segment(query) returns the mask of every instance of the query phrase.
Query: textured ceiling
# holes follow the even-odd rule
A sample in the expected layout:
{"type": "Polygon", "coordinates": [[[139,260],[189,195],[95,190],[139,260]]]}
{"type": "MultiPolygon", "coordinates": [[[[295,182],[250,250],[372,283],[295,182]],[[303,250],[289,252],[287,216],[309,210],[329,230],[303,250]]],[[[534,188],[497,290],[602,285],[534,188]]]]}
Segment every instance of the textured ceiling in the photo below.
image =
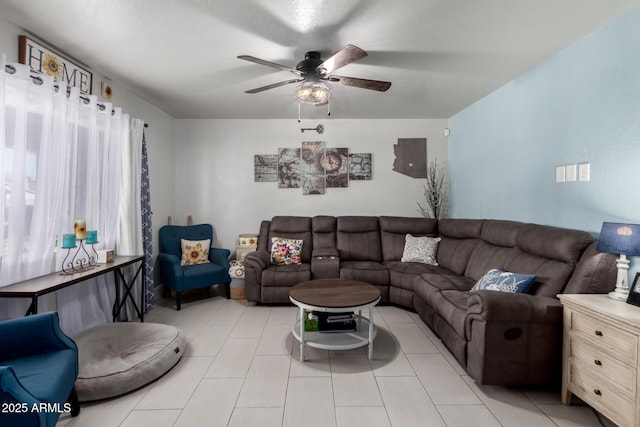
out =
{"type": "MultiPolygon", "coordinates": [[[[368,51],[369,56],[340,70],[336,74],[394,82],[385,93],[332,84],[331,116],[335,118],[447,118],[639,4],[637,0],[312,0],[0,0],[0,16],[112,79],[123,82],[137,94],[176,118],[292,118],[297,116],[297,105],[293,97],[294,84],[255,94],[244,94],[245,90],[293,78],[291,73],[239,60],[236,56],[244,54],[294,67],[308,50],[320,50],[325,58],[350,43],[368,51]]],[[[326,107],[303,106],[302,118],[318,118],[326,115],[326,107]]]]}

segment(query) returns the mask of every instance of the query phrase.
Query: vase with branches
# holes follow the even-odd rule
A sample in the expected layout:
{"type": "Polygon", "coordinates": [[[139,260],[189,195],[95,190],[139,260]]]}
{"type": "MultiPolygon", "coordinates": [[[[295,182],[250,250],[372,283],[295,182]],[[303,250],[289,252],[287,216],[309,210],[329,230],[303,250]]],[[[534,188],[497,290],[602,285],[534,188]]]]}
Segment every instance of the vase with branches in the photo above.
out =
{"type": "Polygon", "coordinates": [[[424,218],[433,218],[438,219],[446,217],[448,212],[448,188],[446,178],[446,174],[444,168],[435,161],[428,165],[427,172],[426,183],[424,187],[424,192],[425,204],[417,203],[418,207],[418,211],[424,218]]]}

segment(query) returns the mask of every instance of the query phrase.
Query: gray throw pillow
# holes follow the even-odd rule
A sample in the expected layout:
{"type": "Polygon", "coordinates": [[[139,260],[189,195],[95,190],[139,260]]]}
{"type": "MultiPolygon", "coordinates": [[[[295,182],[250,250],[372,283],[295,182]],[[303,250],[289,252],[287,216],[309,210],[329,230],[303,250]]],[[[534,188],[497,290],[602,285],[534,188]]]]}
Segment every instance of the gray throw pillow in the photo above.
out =
{"type": "Polygon", "coordinates": [[[418,262],[436,266],[438,266],[436,258],[439,243],[442,239],[439,237],[435,238],[429,237],[415,237],[410,234],[406,234],[404,251],[401,260],[403,262],[418,262]]]}

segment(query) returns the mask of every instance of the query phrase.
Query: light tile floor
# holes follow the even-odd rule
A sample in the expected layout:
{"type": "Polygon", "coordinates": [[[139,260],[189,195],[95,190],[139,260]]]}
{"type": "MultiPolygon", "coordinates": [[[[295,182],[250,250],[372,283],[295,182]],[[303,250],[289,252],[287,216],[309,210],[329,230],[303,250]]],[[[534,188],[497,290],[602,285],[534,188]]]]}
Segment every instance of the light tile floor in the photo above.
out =
{"type": "Polygon", "coordinates": [[[566,407],[560,404],[560,391],[476,385],[437,338],[414,313],[392,306],[377,306],[374,313],[378,334],[374,343],[374,360],[368,361],[365,348],[347,351],[305,350],[307,361],[299,362],[299,346],[290,332],[298,312],[294,306],[259,306],[239,300],[227,300],[218,296],[183,303],[181,312],[174,310],[171,300],[161,300],[146,316],[145,321],[175,325],[184,331],[189,345],[182,359],[171,371],[156,381],[138,390],[116,398],[84,404],[78,418],[63,414],[57,426],[80,427],[249,426],[362,427],[461,426],[610,426],[608,419],[600,420],[588,406],[579,404],[566,407]]]}

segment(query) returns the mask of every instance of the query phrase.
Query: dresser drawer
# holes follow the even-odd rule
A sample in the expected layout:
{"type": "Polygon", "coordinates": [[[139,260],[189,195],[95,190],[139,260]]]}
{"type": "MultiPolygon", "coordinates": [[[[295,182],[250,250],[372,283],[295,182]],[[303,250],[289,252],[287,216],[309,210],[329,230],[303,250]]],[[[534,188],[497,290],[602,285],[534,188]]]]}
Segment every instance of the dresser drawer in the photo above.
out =
{"type": "Polygon", "coordinates": [[[596,375],[603,379],[617,388],[623,393],[630,396],[635,396],[636,388],[636,368],[622,363],[615,358],[593,346],[587,341],[580,338],[570,338],[569,347],[569,355],[574,365],[579,366],[581,370],[588,370],[591,374],[596,375]]]}
{"type": "Polygon", "coordinates": [[[622,425],[631,425],[634,416],[635,404],[617,389],[613,387],[607,382],[601,380],[599,376],[592,375],[591,369],[584,368],[579,364],[575,364],[569,361],[568,372],[569,376],[568,379],[571,390],[583,400],[590,405],[601,412],[613,421],[622,425]]]}
{"type": "Polygon", "coordinates": [[[604,322],[582,313],[572,311],[570,319],[570,331],[589,340],[591,343],[596,345],[609,354],[613,355],[620,361],[629,365],[636,366],[637,362],[637,336],[611,326],[604,322]]]}

